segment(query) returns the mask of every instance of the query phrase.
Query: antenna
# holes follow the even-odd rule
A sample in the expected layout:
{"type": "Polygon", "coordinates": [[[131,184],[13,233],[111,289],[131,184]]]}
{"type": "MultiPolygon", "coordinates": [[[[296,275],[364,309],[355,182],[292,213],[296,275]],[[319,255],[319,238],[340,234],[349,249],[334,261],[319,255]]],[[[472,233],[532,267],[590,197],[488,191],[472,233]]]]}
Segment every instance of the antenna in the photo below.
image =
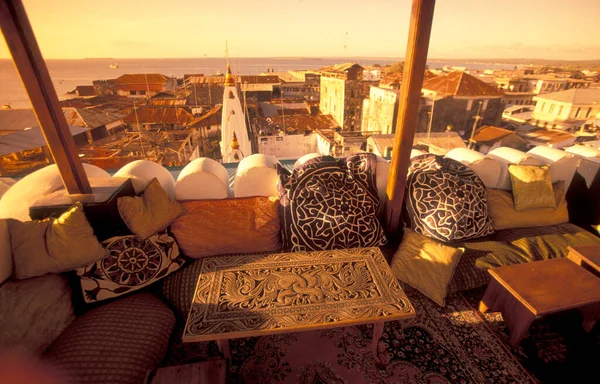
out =
{"type": "Polygon", "coordinates": [[[224,53],[225,58],[226,56],[226,62],[228,66],[229,64],[228,47],[228,42],[226,39],[226,45],[224,53]]]}

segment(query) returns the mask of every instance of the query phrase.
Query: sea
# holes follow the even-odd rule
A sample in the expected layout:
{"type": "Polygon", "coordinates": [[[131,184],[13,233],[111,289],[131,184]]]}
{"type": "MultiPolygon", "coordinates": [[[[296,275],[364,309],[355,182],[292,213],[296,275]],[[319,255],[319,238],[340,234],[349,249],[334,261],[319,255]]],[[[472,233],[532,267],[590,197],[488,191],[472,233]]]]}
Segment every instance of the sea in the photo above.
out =
{"type": "MultiPolygon", "coordinates": [[[[198,74],[213,75],[219,72],[224,73],[226,69],[226,58],[143,59],[121,59],[103,58],[97,59],[45,60],[59,98],[79,85],[92,85],[92,80],[101,80],[112,79],[128,73],[159,73],[169,76],[181,77],[185,74],[198,74]],[[110,67],[117,65],[117,69],[110,67]]],[[[343,62],[355,62],[363,65],[384,64],[391,64],[402,59],[386,58],[229,58],[233,74],[246,75],[254,75],[269,72],[285,72],[289,70],[316,69],[343,62]]],[[[32,107],[13,63],[11,59],[0,59],[0,106],[9,105],[14,109],[32,107]]],[[[471,62],[434,61],[428,61],[429,68],[441,68],[447,65],[462,67],[472,70],[495,69],[513,69],[514,65],[497,63],[471,62]]]]}

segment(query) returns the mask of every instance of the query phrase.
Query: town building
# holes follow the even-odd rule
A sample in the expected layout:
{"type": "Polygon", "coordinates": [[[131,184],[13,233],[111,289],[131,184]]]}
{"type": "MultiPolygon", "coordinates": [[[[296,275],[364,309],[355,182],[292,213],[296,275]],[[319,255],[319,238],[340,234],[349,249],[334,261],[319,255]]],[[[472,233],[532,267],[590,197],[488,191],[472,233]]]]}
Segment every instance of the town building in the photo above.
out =
{"type": "Polygon", "coordinates": [[[115,79],[109,80],[97,80],[93,82],[96,93],[101,94],[111,94],[133,98],[147,98],[153,96],[162,91],[173,89],[177,86],[177,79],[165,76],[161,74],[154,73],[150,74],[125,74],[115,79]]]}
{"type": "Polygon", "coordinates": [[[239,161],[253,153],[250,134],[249,134],[244,111],[242,107],[242,103],[238,95],[236,83],[228,63],[225,79],[222,108],[222,115],[221,140],[220,144],[222,161],[226,163],[239,161]],[[234,133],[236,139],[234,143],[234,133]],[[235,149],[233,143],[237,147],[235,149]]]}
{"type": "Polygon", "coordinates": [[[361,129],[364,132],[376,132],[382,134],[389,134],[394,133],[396,122],[399,103],[399,90],[395,89],[389,89],[375,86],[371,86],[369,97],[363,100],[363,111],[361,129]]]}
{"type": "Polygon", "coordinates": [[[100,107],[76,108],[72,107],[62,107],[68,126],[74,126],[88,128],[90,129],[85,133],[90,144],[95,141],[105,137],[112,133],[120,131],[125,129],[124,119],[128,114],[120,112],[109,112],[104,110],[100,107]]]}
{"type": "Polygon", "coordinates": [[[516,130],[518,135],[527,141],[527,149],[528,149],[538,146],[546,146],[559,149],[572,146],[577,140],[577,136],[573,134],[564,131],[541,128],[529,125],[523,125],[516,130]]]}
{"type": "Polygon", "coordinates": [[[536,126],[540,127],[573,131],[584,129],[594,130],[600,127],[600,121],[598,121],[600,114],[600,89],[587,89],[575,88],[568,90],[539,95],[534,98],[537,103],[533,113],[531,123],[536,126]]]}
{"type": "Polygon", "coordinates": [[[154,107],[148,106],[146,107],[136,108],[133,112],[124,118],[123,121],[136,131],[143,129],[147,131],[163,129],[179,129],[185,126],[194,120],[194,116],[184,108],[178,107],[154,107]]]}
{"type": "Polygon", "coordinates": [[[321,69],[320,88],[320,103],[319,108],[322,114],[331,114],[344,131],[356,131],[361,129],[362,106],[364,97],[362,93],[363,91],[363,67],[357,64],[351,63],[346,63],[321,69]]]}
{"type": "Polygon", "coordinates": [[[505,94],[494,86],[487,84],[473,76],[461,71],[457,71],[441,75],[424,81],[422,91],[425,106],[421,107],[419,114],[419,123],[417,129],[421,132],[443,132],[450,128],[464,137],[469,137],[473,129],[476,129],[478,124],[494,125],[500,121],[503,109],[502,98],[505,94]]]}
{"type": "MultiPolygon", "coordinates": [[[[466,145],[456,132],[438,132],[430,134],[420,133],[416,133],[413,142],[413,148],[438,155],[444,155],[451,150],[455,148],[466,148],[466,145]]],[[[366,138],[365,151],[384,157],[389,158],[393,156],[394,134],[374,134],[366,138]]]]}

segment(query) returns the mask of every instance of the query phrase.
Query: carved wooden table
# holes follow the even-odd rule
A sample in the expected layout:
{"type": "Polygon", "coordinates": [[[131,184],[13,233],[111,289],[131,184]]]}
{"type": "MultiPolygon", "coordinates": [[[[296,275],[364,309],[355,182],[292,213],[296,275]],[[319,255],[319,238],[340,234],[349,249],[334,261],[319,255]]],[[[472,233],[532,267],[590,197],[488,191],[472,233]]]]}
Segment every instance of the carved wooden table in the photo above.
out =
{"type": "Polygon", "coordinates": [[[583,314],[583,329],[589,332],[600,318],[600,279],[591,273],[567,258],[552,259],[489,269],[488,271],[492,277],[479,306],[479,310],[484,313],[489,310],[501,312],[506,325],[510,332],[510,342],[513,347],[517,346],[525,335],[534,319],[546,315],[571,309],[578,308],[583,314]]]}
{"type": "Polygon", "coordinates": [[[204,259],[183,337],[184,342],[216,340],[225,356],[229,358],[228,339],[244,337],[260,336],[282,332],[304,331],[358,324],[375,323],[372,350],[377,358],[377,343],[382,334],[384,321],[413,318],[415,311],[378,248],[358,248],[345,250],[285,253],[262,255],[219,256],[204,259]]]}

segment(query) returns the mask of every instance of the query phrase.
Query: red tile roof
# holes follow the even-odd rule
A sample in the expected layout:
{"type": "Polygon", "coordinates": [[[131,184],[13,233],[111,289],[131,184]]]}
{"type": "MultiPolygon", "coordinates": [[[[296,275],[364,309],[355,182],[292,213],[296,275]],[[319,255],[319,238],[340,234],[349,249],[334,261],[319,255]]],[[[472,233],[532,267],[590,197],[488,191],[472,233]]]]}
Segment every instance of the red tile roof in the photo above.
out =
{"type": "Polygon", "coordinates": [[[484,126],[477,129],[472,139],[472,141],[482,144],[492,144],[497,142],[507,137],[515,134],[515,132],[505,129],[499,127],[491,126],[484,126]]]}
{"type": "Polygon", "coordinates": [[[462,71],[456,71],[450,73],[434,77],[428,80],[424,81],[422,88],[427,90],[436,92],[439,96],[468,96],[472,97],[483,96],[495,96],[500,97],[504,95],[504,93],[480,80],[462,71]]]}

